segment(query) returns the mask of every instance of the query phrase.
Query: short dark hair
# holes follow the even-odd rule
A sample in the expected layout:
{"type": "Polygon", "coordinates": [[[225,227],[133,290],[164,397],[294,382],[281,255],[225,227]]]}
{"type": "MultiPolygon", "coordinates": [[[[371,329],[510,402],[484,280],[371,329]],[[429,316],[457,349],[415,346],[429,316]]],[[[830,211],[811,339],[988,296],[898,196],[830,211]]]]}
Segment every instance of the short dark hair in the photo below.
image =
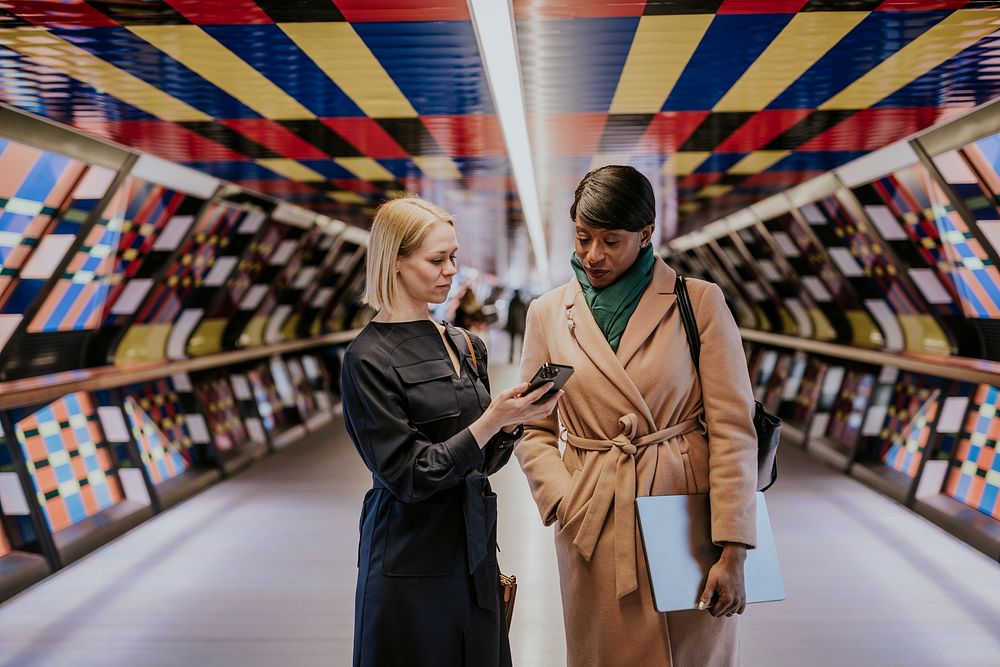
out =
{"type": "Polygon", "coordinates": [[[652,187],[648,179],[634,167],[621,165],[609,165],[591,171],[582,179],[575,192],[575,198],[570,210],[571,219],[575,221],[578,217],[589,226],[607,229],[618,229],[637,232],[646,226],[655,223],[655,201],[652,187]]]}

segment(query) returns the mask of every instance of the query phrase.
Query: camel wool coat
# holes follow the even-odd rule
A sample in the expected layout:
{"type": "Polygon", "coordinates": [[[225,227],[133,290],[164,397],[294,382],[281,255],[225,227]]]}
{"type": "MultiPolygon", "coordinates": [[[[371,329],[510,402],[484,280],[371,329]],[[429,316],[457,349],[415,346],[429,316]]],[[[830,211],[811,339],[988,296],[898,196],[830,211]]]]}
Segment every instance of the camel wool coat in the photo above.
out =
{"type": "Polygon", "coordinates": [[[551,362],[575,367],[557,411],[548,417],[525,424],[524,436],[515,450],[545,525],[557,523],[556,540],[569,666],[731,667],[740,663],[738,616],[716,619],[705,611],[655,612],[634,506],[635,496],[709,493],[713,541],[755,545],[756,438],[752,421],[754,400],[738,329],[717,285],[689,278],[688,286],[701,337],[701,383],[693,365],[675,295],[676,273],[658,257],[651,280],[627,326],[616,355],[595,322],[576,278],[534,301],[529,308],[521,368],[521,381],[529,381],[542,362],[551,362]]]}

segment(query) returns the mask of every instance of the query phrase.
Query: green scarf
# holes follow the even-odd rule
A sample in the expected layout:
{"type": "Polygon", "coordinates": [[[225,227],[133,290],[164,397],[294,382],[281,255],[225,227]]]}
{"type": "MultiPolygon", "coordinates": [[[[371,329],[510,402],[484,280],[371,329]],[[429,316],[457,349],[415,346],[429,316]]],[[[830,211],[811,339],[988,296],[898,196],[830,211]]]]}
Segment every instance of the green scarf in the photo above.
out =
{"type": "Polygon", "coordinates": [[[652,243],[641,250],[633,264],[618,280],[604,288],[593,287],[581,262],[574,252],[571,261],[572,266],[583,291],[587,303],[597,324],[616,353],[628,322],[637,307],[643,293],[651,280],[655,261],[652,243]]]}

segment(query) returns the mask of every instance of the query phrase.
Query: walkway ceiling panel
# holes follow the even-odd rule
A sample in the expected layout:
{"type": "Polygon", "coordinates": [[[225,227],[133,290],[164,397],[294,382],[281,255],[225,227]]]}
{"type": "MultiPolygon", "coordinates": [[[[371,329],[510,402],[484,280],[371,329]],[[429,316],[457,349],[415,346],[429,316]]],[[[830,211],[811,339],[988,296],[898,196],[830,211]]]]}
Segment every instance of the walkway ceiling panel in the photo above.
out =
{"type": "MultiPolygon", "coordinates": [[[[466,0],[359,0],[151,0],[137,3],[4,1],[0,10],[0,102],[328,215],[364,226],[374,205],[405,190],[420,192],[458,214],[464,261],[491,271],[527,245],[503,135],[466,0]]],[[[830,2],[826,0],[625,0],[512,0],[528,125],[554,279],[561,279],[572,240],[566,224],[574,186],[588,170],[609,163],[632,163],[652,180],[659,202],[659,232],[668,237],[737,211],[997,97],[1000,91],[1000,8],[984,0],[830,2]]]]}

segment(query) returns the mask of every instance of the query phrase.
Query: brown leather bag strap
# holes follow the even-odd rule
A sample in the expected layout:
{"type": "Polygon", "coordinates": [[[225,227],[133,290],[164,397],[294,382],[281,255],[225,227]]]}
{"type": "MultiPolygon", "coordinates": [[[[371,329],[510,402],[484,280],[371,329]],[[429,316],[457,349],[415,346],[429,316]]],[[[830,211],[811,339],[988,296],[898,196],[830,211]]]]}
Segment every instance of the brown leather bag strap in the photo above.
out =
{"type": "Polygon", "coordinates": [[[459,330],[465,339],[469,351],[471,355],[472,364],[477,375],[479,374],[477,356],[470,337],[466,331],[462,328],[459,328],[459,330]]]}

